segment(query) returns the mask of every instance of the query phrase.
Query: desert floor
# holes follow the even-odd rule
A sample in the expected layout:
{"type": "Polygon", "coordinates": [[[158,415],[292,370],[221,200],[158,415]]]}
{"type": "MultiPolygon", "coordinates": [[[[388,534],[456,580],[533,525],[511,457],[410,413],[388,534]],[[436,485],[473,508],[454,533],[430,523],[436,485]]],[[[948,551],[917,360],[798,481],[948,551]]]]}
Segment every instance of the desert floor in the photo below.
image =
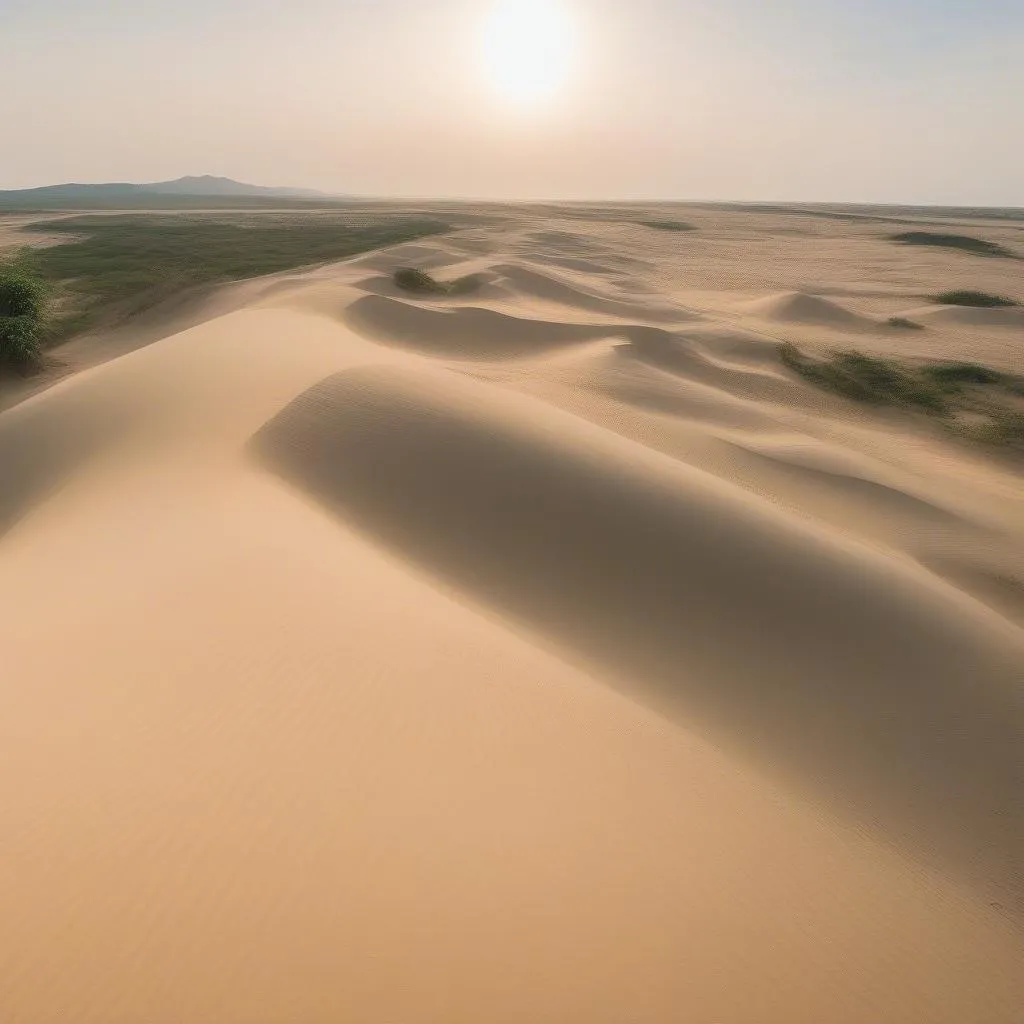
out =
{"type": "MultiPolygon", "coordinates": [[[[0,412],[0,1019],[11,1024],[273,1024],[340,1021],[367,1024],[1016,1024],[1024,1001],[1024,490],[1020,464],[949,436],[924,417],[868,410],[806,384],[780,365],[777,343],[981,362],[1024,373],[1024,308],[967,311],[922,297],[954,287],[1023,295],[1021,262],[892,244],[886,220],[681,208],[696,232],[641,227],[644,210],[464,209],[452,233],[325,267],[224,287],[160,323],[70,342],[62,356],[77,372],[0,412]],[[481,274],[479,290],[461,297],[419,297],[396,290],[390,274],[408,265],[446,279],[481,274]],[[899,333],[885,323],[898,313],[926,327],[899,333]]],[[[1024,250],[1021,225],[959,224],[956,229],[1024,250]]]]}

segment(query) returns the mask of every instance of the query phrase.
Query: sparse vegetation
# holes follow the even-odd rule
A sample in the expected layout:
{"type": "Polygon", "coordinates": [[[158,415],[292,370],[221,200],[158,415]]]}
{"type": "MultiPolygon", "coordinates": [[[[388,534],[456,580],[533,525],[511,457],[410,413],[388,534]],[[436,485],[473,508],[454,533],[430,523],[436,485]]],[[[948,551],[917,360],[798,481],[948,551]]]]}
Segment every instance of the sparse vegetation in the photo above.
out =
{"type": "Polygon", "coordinates": [[[914,409],[938,418],[953,432],[983,443],[1024,449],[1024,413],[1014,406],[1014,399],[1024,394],[1024,379],[975,363],[953,362],[912,365],[850,351],[834,353],[819,359],[808,356],[791,343],[780,345],[780,358],[785,365],[811,383],[859,402],[914,409]]]}
{"type": "Polygon", "coordinates": [[[890,240],[901,244],[918,246],[948,248],[991,257],[1015,258],[1015,254],[1005,247],[993,242],[962,235],[920,231],[911,231],[890,236],[890,240]]]}
{"type": "Polygon", "coordinates": [[[360,253],[441,232],[447,226],[431,220],[339,214],[261,214],[241,217],[237,215],[156,215],[78,216],[44,223],[39,230],[69,235],[68,243],[32,251],[25,258],[39,276],[51,283],[60,294],[65,314],[53,324],[45,340],[56,341],[83,330],[129,317],[189,288],[249,278],[350,257],[360,253]]]}
{"type": "Polygon", "coordinates": [[[922,375],[949,390],[959,390],[964,384],[990,385],[999,384],[1009,379],[1008,376],[988,367],[978,364],[963,362],[927,364],[919,369],[922,375]]]}
{"type": "Polygon", "coordinates": [[[426,295],[456,297],[461,295],[470,294],[481,286],[482,282],[478,275],[467,275],[450,282],[441,282],[422,270],[411,268],[401,268],[393,274],[393,280],[396,286],[405,291],[426,295]]]}
{"type": "Polygon", "coordinates": [[[914,330],[924,330],[923,325],[904,317],[894,316],[889,318],[887,322],[889,326],[897,329],[914,330]]]}
{"type": "Polygon", "coordinates": [[[993,412],[988,421],[966,429],[966,433],[969,437],[987,444],[1024,450],[1024,413],[1014,410],[998,410],[993,412]]]}
{"type": "Polygon", "coordinates": [[[444,294],[447,288],[427,273],[421,270],[413,268],[401,268],[394,272],[393,278],[395,285],[401,289],[406,291],[430,294],[444,294]]]}
{"type": "Polygon", "coordinates": [[[696,226],[685,222],[666,220],[650,220],[635,222],[640,226],[646,227],[654,230],[674,232],[686,232],[699,230],[696,226]]]}
{"type": "Polygon", "coordinates": [[[1017,301],[1001,296],[993,295],[975,290],[963,289],[948,291],[932,296],[931,300],[939,304],[952,305],[980,308],[992,308],[1013,307],[1018,305],[1017,301]]]}
{"type": "Polygon", "coordinates": [[[941,388],[934,382],[909,372],[894,361],[872,357],[856,351],[839,352],[823,360],[811,359],[793,345],[786,343],[779,351],[784,363],[807,380],[856,400],[876,404],[893,404],[917,406],[932,412],[943,412],[945,405],[941,388]]]}
{"type": "Polygon", "coordinates": [[[28,372],[38,363],[46,313],[46,290],[42,282],[23,267],[13,263],[0,267],[0,369],[13,370],[20,373],[28,372]]]}

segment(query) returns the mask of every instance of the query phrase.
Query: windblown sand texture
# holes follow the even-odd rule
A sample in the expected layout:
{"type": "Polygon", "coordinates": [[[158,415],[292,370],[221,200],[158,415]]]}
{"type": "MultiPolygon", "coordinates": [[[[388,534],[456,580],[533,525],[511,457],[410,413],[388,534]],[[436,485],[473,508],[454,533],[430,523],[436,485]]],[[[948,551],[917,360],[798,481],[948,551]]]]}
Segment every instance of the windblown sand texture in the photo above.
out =
{"type": "Polygon", "coordinates": [[[1018,311],[939,308],[920,296],[963,283],[1008,291],[1012,270],[967,254],[909,250],[877,240],[880,228],[795,217],[685,211],[699,231],[667,234],[613,218],[541,217],[525,212],[486,217],[452,234],[328,267],[227,288],[193,312],[195,325],[76,375],[0,413],[0,1019],[6,1024],[322,1024],[676,1024],[1016,1024],[1024,1012],[1024,506],[1020,467],[944,436],[923,419],[870,412],[807,385],[780,366],[777,342],[979,360],[1020,371],[1024,334],[1018,311]],[[423,299],[395,289],[392,271],[415,265],[445,280],[480,274],[474,294],[423,299]],[[895,335],[884,323],[891,314],[914,316],[927,330],[895,335]]]}

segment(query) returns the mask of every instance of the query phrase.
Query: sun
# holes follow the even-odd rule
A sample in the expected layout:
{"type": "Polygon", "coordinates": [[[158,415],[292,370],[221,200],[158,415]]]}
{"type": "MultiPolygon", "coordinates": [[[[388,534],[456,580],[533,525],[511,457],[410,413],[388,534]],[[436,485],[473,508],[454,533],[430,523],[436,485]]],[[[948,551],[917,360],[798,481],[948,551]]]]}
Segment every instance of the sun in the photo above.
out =
{"type": "Polygon", "coordinates": [[[485,26],[483,56],[485,71],[493,88],[506,100],[521,105],[533,105],[551,99],[563,88],[569,76],[574,48],[573,27],[566,11],[557,0],[504,0],[491,14],[485,26]]]}

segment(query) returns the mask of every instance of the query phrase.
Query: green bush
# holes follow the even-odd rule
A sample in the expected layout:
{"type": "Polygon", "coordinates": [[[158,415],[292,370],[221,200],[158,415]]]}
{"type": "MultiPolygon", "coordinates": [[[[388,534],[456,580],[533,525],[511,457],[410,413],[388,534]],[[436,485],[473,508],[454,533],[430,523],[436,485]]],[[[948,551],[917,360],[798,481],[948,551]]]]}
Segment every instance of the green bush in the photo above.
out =
{"type": "Polygon", "coordinates": [[[38,362],[40,342],[44,323],[46,303],[46,292],[42,283],[27,272],[15,265],[0,269],[0,365],[22,372],[29,370],[38,362]]]}
{"type": "Polygon", "coordinates": [[[1024,413],[1006,409],[998,409],[992,411],[985,423],[970,426],[963,431],[968,437],[986,444],[1019,450],[1024,449],[1024,413]]]}
{"type": "Polygon", "coordinates": [[[893,316],[888,319],[888,326],[899,329],[918,330],[924,329],[922,325],[916,322],[906,318],[897,316],[893,316]]]}
{"type": "Polygon", "coordinates": [[[665,220],[636,221],[639,226],[646,227],[653,230],[676,232],[686,232],[699,230],[696,226],[685,222],[665,220]]]}
{"type": "Polygon", "coordinates": [[[927,364],[921,370],[922,374],[939,384],[955,389],[964,384],[987,385],[1004,383],[1004,375],[994,369],[977,364],[963,362],[927,364]]]}
{"type": "Polygon", "coordinates": [[[980,255],[1007,258],[1014,258],[1014,253],[999,244],[969,236],[921,231],[913,231],[890,236],[890,240],[901,244],[955,249],[980,255]]]}
{"type": "Polygon", "coordinates": [[[941,304],[981,308],[997,308],[1018,306],[1017,302],[1011,299],[974,290],[964,289],[944,292],[931,297],[934,302],[941,304]]]}
{"type": "Polygon", "coordinates": [[[479,275],[467,275],[450,282],[440,282],[425,272],[415,268],[402,268],[393,273],[394,284],[402,290],[421,294],[440,295],[455,297],[470,294],[481,287],[483,280],[479,275]]]}
{"type": "Polygon", "coordinates": [[[394,273],[393,278],[395,285],[405,291],[430,294],[442,294],[446,292],[446,288],[439,282],[425,272],[414,268],[401,268],[394,273]]]}
{"type": "Polygon", "coordinates": [[[935,382],[920,378],[893,361],[876,358],[854,351],[836,353],[823,360],[810,360],[794,346],[787,343],[780,347],[780,356],[784,364],[814,384],[837,392],[858,401],[875,404],[892,404],[916,406],[930,412],[941,414],[946,411],[942,390],[935,382]]]}
{"type": "Polygon", "coordinates": [[[810,358],[789,342],[778,347],[782,363],[811,383],[863,403],[914,408],[940,418],[947,429],[961,436],[990,445],[1017,450],[1024,449],[1024,414],[1015,405],[1015,396],[1024,395],[1024,379],[979,364],[958,362],[912,365],[870,356],[854,351],[832,353],[820,358],[810,358]]]}
{"type": "Polygon", "coordinates": [[[447,294],[454,297],[471,294],[476,291],[484,284],[484,280],[480,275],[474,274],[470,274],[456,279],[446,286],[446,290],[447,294]]]}

